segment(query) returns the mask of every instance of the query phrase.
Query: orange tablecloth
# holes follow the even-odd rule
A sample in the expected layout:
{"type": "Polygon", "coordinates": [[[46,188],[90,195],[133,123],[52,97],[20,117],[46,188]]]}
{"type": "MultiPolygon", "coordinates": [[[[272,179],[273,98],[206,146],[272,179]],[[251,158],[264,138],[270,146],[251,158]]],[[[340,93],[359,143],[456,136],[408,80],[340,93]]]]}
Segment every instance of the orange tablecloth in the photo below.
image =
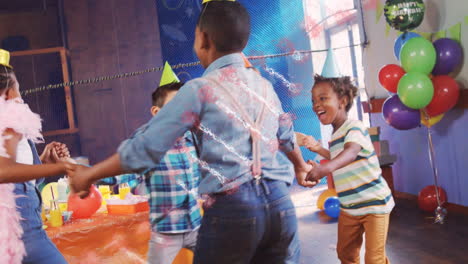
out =
{"type": "Polygon", "coordinates": [[[117,215],[98,214],[89,219],[85,219],[75,220],[61,227],[55,228],[47,228],[47,234],[70,264],[91,264],[95,263],[104,264],[121,264],[146,263],[146,256],[148,249],[148,244],[150,237],[150,228],[148,212],[136,213],[138,214],[117,216],[117,215]]]}

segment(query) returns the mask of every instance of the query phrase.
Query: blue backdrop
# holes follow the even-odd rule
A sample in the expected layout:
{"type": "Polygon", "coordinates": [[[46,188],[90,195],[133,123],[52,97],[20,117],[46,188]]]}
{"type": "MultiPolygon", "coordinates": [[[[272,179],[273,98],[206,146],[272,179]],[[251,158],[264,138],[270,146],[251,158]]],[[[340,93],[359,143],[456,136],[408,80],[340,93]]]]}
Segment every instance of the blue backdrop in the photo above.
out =
{"type": "MultiPolygon", "coordinates": [[[[253,1],[239,0],[250,12],[252,23],[252,33],[247,47],[244,52],[247,56],[256,55],[276,54],[295,50],[310,50],[310,42],[302,26],[304,19],[303,5],[301,0],[257,0],[253,1]]],[[[310,57],[306,56],[295,55],[285,57],[253,61],[252,62],[261,72],[263,76],[271,81],[282,102],[283,108],[286,112],[292,113],[295,118],[294,124],[297,131],[311,135],[320,140],[320,124],[311,108],[310,92],[313,82],[313,69],[310,57]]],[[[198,61],[193,49],[194,33],[196,22],[201,9],[201,0],[156,0],[158,13],[163,59],[172,65],[189,62],[198,61]]],[[[184,68],[175,71],[183,82],[201,76],[203,69],[200,65],[196,67],[184,68]]],[[[304,158],[309,159],[314,159],[315,155],[307,150],[303,150],[304,158]]]]}

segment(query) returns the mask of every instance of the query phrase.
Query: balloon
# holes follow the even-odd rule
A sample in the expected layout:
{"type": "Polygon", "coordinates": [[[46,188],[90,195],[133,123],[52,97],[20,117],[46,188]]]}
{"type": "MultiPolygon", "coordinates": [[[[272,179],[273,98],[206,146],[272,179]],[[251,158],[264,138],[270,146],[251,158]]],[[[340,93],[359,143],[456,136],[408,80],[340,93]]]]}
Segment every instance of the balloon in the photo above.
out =
{"type": "Polygon", "coordinates": [[[452,78],[446,75],[442,75],[433,77],[432,81],[434,88],[434,96],[432,100],[426,108],[425,110],[428,115],[432,117],[439,115],[446,112],[452,108],[457,104],[459,97],[460,90],[458,85],[456,81],[452,78]]]}
{"type": "Polygon", "coordinates": [[[416,37],[408,40],[404,45],[401,50],[400,55],[401,64],[403,68],[406,72],[416,72],[423,73],[427,75],[432,71],[436,62],[436,51],[433,44],[429,41],[424,38],[420,37],[416,37]]]}
{"type": "Polygon", "coordinates": [[[325,209],[324,208],[324,203],[326,199],[333,196],[337,196],[337,194],[335,190],[333,189],[328,189],[321,193],[317,201],[317,207],[321,210],[325,209]]]}
{"type": "Polygon", "coordinates": [[[445,75],[451,72],[461,63],[462,59],[462,49],[460,45],[455,41],[451,39],[447,38],[443,38],[436,40],[433,44],[436,50],[436,63],[434,68],[432,72],[435,75],[445,75]]]}
{"type": "Polygon", "coordinates": [[[399,83],[397,92],[400,99],[405,105],[411,108],[416,109],[420,109],[427,106],[433,98],[434,94],[434,88],[432,83],[430,79],[427,75],[420,73],[415,72],[411,72],[406,74],[401,78],[399,83]]]}
{"type": "MultiPolygon", "coordinates": [[[[437,200],[436,191],[436,187],[433,185],[429,185],[431,186],[427,186],[420,191],[418,195],[418,204],[420,209],[424,211],[430,212],[434,212],[438,205],[437,200]]],[[[438,187],[439,194],[440,200],[440,204],[442,205],[447,202],[447,196],[445,191],[440,187],[438,187]]]]}
{"type": "Polygon", "coordinates": [[[393,95],[386,100],[383,105],[383,109],[382,110],[384,118],[388,124],[397,129],[402,130],[406,130],[414,128],[419,126],[420,122],[420,115],[419,111],[406,107],[401,101],[397,95],[393,95]]]}
{"type": "Polygon", "coordinates": [[[444,114],[441,114],[437,116],[431,117],[426,115],[422,110],[421,112],[421,124],[429,128],[436,124],[437,123],[443,118],[444,114]]]}
{"type": "Polygon", "coordinates": [[[382,86],[390,92],[395,93],[397,93],[398,82],[405,73],[405,71],[399,66],[395,64],[389,64],[382,67],[382,68],[379,72],[379,81],[382,86]]]}
{"type": "Polygon", "coordinates": [[[406,32],[402,34],[396,39],[394,46],[394,54],[398,61],[399,59],[400,61],[400,55],[401,49],[403,46],[409,39],[417,37],[422,37],[418,34],[413,32],[406,32]]]}
{"type": "Polygon", "coordinates": [[[384,7],[384,12],[386,19],[387,23],[393,28],[400,31],[406,31],[410,30],[419,26],[423,20],[424,17],[425,7],[423,0],[387,0],[384,7]]]}
{"type": "Polygon", "coordinates": [[[81,199],[78,195],[74,194],[70,194],[68,201],[68,210],[74,212],[72,217],[78,219],[83,218],[87,218],[93,215],[101,206],[102,201],[102,197],[96,186],[92,185],[90,188],[90,193],[88,197],[81,199]]]}
{"type": "Polygon", "coordinates": [[[325,212],[327,215],[333,218],[337,218],[339,216],[340,212],[340,203],[338,198],[334,196],[335,197],[331,197],[327,198],[324,204],[325,212]]]}

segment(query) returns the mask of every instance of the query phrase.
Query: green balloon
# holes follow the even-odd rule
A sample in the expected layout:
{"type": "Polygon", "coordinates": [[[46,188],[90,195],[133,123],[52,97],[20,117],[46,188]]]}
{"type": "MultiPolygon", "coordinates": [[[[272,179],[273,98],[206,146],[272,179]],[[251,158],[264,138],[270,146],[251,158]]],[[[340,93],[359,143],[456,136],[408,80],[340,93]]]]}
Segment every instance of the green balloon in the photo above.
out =
{"type": "Polygon", "coordinates": [[[435,65],[437,56],[436,51],[432,43],[424,38],[420,37],[416,37],[408,40],[403,46],[400,53],[400,58],[402,66],[406,72],[417,72],[427,74],[431,73],[435,65]]]}
{"type": "Polygon", "coordinates": [[[398,88],[397,93],[399,97],[403,104],[410,108],[415,109],[420,109],[426,107],[430,103],[432,99],[434,94],[434,90],[432,82],[428,76],[422,73],[415,72],[411,72],[404,75],[400,80],[398,84],[398,88]]]}
{"type": "Polygon", "coordinates": [[[397,30],[403,31],[407,31],[415,28],[419,26],[423,20],[424,17],[425,7],[423,0],[387,0],[384,7],[384,12],[386,20],[389,25],[397,30]]]}

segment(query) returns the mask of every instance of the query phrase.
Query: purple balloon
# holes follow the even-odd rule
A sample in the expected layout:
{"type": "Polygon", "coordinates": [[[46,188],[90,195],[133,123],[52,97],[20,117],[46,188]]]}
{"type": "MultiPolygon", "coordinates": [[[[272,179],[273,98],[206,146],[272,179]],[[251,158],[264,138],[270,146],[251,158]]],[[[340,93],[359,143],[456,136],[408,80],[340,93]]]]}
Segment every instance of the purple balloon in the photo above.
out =
{"type": "Polygon", "coordinates": [[[453,71],[461,63],[462,57],[462,49],[460,45],[455,41],[451,39],[447,38],[442,38],[437,40],[433,43],[436,50],[437,55],[436,64],[432,72],[435,75],[446,75],[453,71]]]}
{"type": "Polygon", "coordinates": [[[419,110],[409,108],[402,103],[397,94],[395,94],[387,99],[384,103],[382,111],[383,112],[383,116],[387,123],[393,127],[400,130],[406,130],[414,128],[420,126],[420,114],[419,110]]]}

